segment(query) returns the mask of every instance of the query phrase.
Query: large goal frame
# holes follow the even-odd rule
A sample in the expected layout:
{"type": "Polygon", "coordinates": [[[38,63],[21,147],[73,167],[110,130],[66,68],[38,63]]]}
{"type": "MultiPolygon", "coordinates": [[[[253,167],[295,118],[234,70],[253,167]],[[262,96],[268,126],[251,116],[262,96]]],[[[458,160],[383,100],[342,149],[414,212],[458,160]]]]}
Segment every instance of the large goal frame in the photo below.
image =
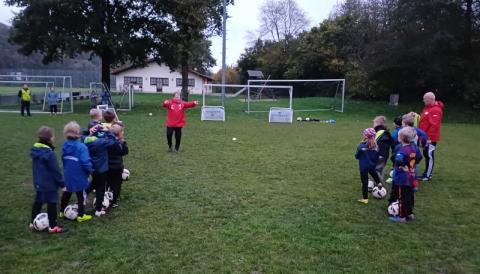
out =
{"type": "MultiPolygon", "coordinates": [[[[308,109],[295,109],[294,111],[298,112],[305,111],[322,111],[333,110],[339,112],[344,112],[345,90],[345,86],[346,82],[345,79],[250,79],[247,83],[249,87],[253,83],[264,83],[263,87],[274,87],[266,84],[271,83],[284,83],[307,82],[337,82],[342,83],[341,94],[341,105],[340,109],[335,109],[335,107],[330,108],[308,109]]],[[[333,100],[336,100],[337,95],[336,93],[333,100]]]]}

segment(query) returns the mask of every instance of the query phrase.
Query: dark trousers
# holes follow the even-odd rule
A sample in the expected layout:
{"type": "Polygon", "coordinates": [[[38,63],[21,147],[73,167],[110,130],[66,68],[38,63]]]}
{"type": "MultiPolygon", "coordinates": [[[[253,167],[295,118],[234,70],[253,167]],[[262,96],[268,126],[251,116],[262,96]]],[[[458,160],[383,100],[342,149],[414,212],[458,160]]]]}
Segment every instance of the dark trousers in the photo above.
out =
{"type": "Polygon", "coordinates": [[[21,115],[24,116],[25,109],[27,111],[27,115],[30,116],[31,116],[30,109],[30,101],[25,101],[21,100],[21,115]]]}
{"type": "Polygon", "coordinates": [[[55,113],[56,115],[57,111],[57,105],[50,105],[50,110],[51,114],[55,113]]]}
{"type": "MultiPolygon", "coordinates": [[[[83,216],[85,212],[86,200],[86,192],[84,191],[80,191],[76,192],[73,193],[75,193],[77,197],[78,211],[78,216],[81,217],[83,216]]],[[[61,200],[61,212],[64,212],[65,208],[67,207],[73,192],[69,192],[65,191],[62,195],[61,200]]]]}
{"type": "Polygon", "coordinates": [[[181,127],[167,127],[167,140],[169,148],[173,147],[172,146],[172,136],[175,131],[175,150],[177,150],[178,152],[180,145],[181,141],[182,129],[181,127]]]}
{"type": "Polygon", "coordinates": [[[414,194],[413,190],[411,186],[401,186],[396,185],[392,186],[391,196],[389,200],[390,204],[391,203],[397,200],[399,201],[399,213],[401,218],[404,218],[409,215],[414,213],[413,212],[414,198],[414,194]]]}
{"type": "Polygon", "coordinates": [[[92,177],[92,181],[90,185],[87,190],[87,194],[94,190],[95,188],[96,199],[95,210],[97,211],[101,211],[103,206],[102,203],[104,198],[106,182],[107,182],[107,172],[102,173],[94,172],[93,171],[92,177]]]}
{"type": "Polygon", "coordinates": [[[376,173],[375,169],[371,169],[371,170],[364,171],[360,171],[360,176],[362,184],[362,193],[363,199],[368,199],[368,174],[370,174],[374,180],[376,184],[380,183],[380,180],[377,173],[376,173]]]}
{"type": "Polygon", "coordinates": [[[425,170],[423,174],[424,177],[432,177],[433,170],[434,166],[434,152],[436,148],[436,142],[432,142],[432,143],[426,146],[423,150],[423,154],[425,159],[425,163],[426,165],[425,170]]]}
{"type": "Polygon", "coordinates": [[[107,187],[108,189],[109,187],[113,194],[113,198],[112,203],[117,203],[118,197],[120,196],[122,181],[122,175],[123,169],[109,169],[107,177],[107,187]]]}
{"type": "MultiPolygon", "coordinates": [[[[50,228],[54,228],[57,224],[57,204],[55,203],[47,203],[47,210],[49,222],[49,226],[50,228]]],[[[41,211],[43,203],[39,202],[34,202],[32,208],[32,216],[31,218],[32,222],[41,211]]]]}

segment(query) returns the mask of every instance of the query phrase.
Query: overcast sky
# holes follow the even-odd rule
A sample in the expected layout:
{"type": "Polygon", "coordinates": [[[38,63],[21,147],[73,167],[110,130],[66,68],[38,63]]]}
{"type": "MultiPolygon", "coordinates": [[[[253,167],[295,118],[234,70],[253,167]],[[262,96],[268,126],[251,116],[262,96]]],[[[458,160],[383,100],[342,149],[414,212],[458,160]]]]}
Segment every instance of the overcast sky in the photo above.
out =
{"type": "MultiPolygon", "coordinates": [[[[254,32],[259,28],[260,7],[266,1],[252,0],[235,0],[235,5],[228,7],[227,11],[229,15],[227,22],[227,52],[226,61],[227,65],[235,64],[245,48],[249,46],[248,43],[252,38],[248,32],[254,32]]],[[[298,5],[306,14],[310,22],[310,27],[316,26],[322,21],[327,18],[335,5],[342,2],[341,0],[297,0],[298,5]]],[[[217,66],[212,69],[215,73],[221,67],[222,55],[222,37],[212,37],[212,55],[217,61],[217,66]]],[[[10,7],[4,5],[2,0],[0,0],[0,22],[11,26],[10,20],[13,16],[13,13],[19,9],[10,7]]]]}

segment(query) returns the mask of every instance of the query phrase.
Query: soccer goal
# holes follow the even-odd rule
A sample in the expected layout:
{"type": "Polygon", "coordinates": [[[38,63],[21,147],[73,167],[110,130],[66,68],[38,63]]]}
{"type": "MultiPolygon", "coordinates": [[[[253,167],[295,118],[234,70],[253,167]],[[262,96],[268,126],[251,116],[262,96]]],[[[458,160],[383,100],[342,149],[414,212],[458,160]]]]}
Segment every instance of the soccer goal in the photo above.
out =
{"type": "Polygon", "coordinates": [[[91,108],[95,108],[97,105],[108,105],[110,109],[114,109],[117,111],[131,111],[134,105],[133,86],[129,85],[124,86],[121,90],[110,90],[105,83],[95,82],[90,82],[89,87],[89,95],[91,108]]]}
{"type": "Polygon", "coordinates": [[[49,113],[49,102],[47,97],[48,91],[53,91],[56,95],[58,113],[69,113],[73,112],[73,108],[71,84],[71,76],[48,76],[26,75],[0,75],[0,112],[20,112],[20,104],[19,92],[26,83],[30,91],[30,111],[33,113],[49,113]]]}
{"type": "Polygon", "coordinates": [[[267,87],[263,85],[234,85],[228,84],[224,85],[220,84],[204,84],[202,93],[203,95],[202,106],[220,106],[224,107],[228,105],[229,109],[243,111],[247,113],[260,112],[269,112],[271,107],[282,108],[292,108],[293,87],[284,85],[280,86],[275,86],[271,85],[267,87]],[[225,96],[222,96],[222,91],[225,90],[225,96]]]}
{"type": "Polygon", "coordinates": [[[294,111],[321,111],[332,110],[340,112],[344,112],[345,88],[345,79],[262,79],[252,79],[247,81],[249,86],[256,85],[260,85],[264,87],[260,93],[254,94],[254,96],[261,97],[272,97],[268,92],[270,87],[274,85],[283,85],[293,87],[293,102],[292,107],[294,111]]]}

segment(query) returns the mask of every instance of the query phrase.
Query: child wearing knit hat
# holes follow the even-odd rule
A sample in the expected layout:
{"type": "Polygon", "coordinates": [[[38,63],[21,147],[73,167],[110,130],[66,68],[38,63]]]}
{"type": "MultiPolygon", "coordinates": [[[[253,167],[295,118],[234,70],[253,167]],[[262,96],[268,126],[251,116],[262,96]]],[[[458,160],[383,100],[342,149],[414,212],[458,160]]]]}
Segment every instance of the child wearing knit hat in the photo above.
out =
{"type": "Polygon", "coordinates": [[[368,128],[364,130],[363,134],[364,140],[358,145],[355,157],[359,162],[360,177],[362,185],[362,199],[357,201],[364,204],[368,204],[368,175],[370,174],[373,178],[376,184],[380,184],[380,180],[375,170],[376,165],[378,160],[378,149],[375,138],[376,132],[374,128],[368,128]]]}

